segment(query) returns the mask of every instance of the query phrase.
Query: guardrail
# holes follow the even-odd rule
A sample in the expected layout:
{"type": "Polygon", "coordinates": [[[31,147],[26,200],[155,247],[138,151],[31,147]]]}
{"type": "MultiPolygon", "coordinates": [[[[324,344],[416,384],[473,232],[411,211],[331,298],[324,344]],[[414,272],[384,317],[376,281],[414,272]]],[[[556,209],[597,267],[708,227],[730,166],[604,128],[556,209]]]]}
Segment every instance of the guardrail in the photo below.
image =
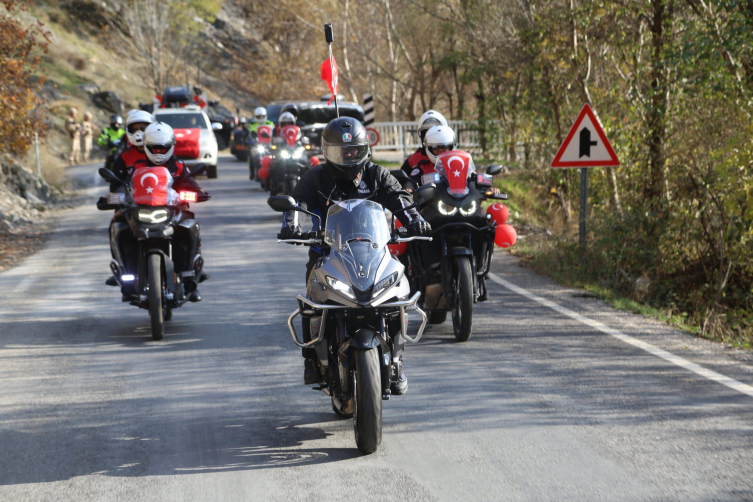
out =
{"type": "MultiPolygon", "coordinates": [[[[369,128],[376,130],[379,136],[379,142],[371,149],[375,151],[402,151],[404,157],[420,146],[415,122],[377,122],[370,125],[369,128]]],[[[480,151],[479,135],[476,121],[449,121],[448,125],[453,128],[456,134],[459,148],[475,153],[480,151]]],[[[489,145],[502,145],[502,134],[497,132],[496,137],[488,137],[489,145]]]]}

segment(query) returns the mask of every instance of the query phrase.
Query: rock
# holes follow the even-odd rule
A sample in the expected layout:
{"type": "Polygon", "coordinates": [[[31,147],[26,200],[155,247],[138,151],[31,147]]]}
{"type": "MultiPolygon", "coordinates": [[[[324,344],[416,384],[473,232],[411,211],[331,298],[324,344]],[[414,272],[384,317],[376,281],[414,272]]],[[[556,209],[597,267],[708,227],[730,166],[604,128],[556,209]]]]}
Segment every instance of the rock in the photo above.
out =
{"type": "Polygon", "coordinates": [[[646,277],[641,277],[635,280],[635,289],[636,293],[643,295],[648,294],[650,287],[650,280],[646,277]]]}
{"type": "Polygon", "coordinates": [[[42,86],[39,91],[39,96],[44,100],[49,101],[53,101],[65,99],[65,96],[57,88],[56,84],[51,81],[46,81],[42,86]]]}
{"type": "Polygon", "coordinates": [[[88,94],[92,95],[100,93],[100,89],[99,88],[96,84],[90,83],[84,83],[86,84],[81,84],[77,86],[77,88],[87,93],[88,94]]]}
{"type": "Polygon", "coordinates": [[[103,91],[91,95],[92,102],[99,108],[106,110],[110,112],[122,115],[124,113],[126,106],[125,102],[115,93],[111,91],[103,91]]]}

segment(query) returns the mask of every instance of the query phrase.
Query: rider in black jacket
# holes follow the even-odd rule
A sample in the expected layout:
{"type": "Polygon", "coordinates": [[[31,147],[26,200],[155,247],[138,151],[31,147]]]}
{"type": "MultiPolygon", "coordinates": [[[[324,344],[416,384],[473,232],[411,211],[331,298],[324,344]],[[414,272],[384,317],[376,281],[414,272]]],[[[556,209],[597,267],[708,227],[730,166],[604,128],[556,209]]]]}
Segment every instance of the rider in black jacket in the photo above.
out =
{"type": "MultiPolygon", "coordinates": [[[[324,163],[307,172],[296,186],[292,195],[299,206],[321,216],[324,227],[327,211],[333,202],[351,199],[369,199],[396,213],[396,217],[407,227],[412,235],[426,235],[430,230],[430,226],[414,208],[406,211],[399,211],[413,203],[411,196],[402,190],[400,183],[383,167],[369,161],[371,153],[365,128],[358,120],[348,117],[340,117],[330,122],[322,132],[322,153],[325,158],[324,163]]],[[[291,211],[286,213],[282,229],[278,237],[282,239],[295,239],[304,238],[299,212],[291,211]]],[[[302,356],[306,358],[304,378],[306,384],[317,383],[318,375],[315,366],[315,353],[313,349],[305,349],[302,356]]],[[[306,266],[306,280],[322,254],[321,248],[310,248],[309,261],[306,266]]],[[[407,389],[407,378],[402,374],[400,381],[393,385],[392,393],[403,394],[407,389]]],[[[306,341],[310,340],[309,327],[304,325],[303,334],[306,341]]]]}

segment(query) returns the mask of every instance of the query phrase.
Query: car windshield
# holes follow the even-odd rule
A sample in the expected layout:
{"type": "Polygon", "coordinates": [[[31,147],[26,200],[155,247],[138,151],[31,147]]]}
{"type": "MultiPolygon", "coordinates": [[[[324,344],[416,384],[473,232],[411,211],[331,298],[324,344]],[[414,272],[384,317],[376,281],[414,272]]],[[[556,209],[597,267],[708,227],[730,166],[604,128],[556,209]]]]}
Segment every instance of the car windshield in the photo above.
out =
{"type": "Polygon", "coordinates": [[[169,125],[174,129],[194,129],[198,128],[203,129],[207,129],[206,121],[201,113],[173,113],[167,114],[157,114],[156,119],[169,125]]]}
{"type": "MultiPolygon", "coordinates": [[[[328,105],[310,107],[301,109],[298,116],[298,122],[307,125],[318,124],[325,124],[338,117],[334,105],[329,106],[328,105]]],[[[354,118],[360,121],[364,121],[364,114],[357,108],[352,108],[341,106],[339,115],[354,118]]]]}
{"type": "Polygon", "coordinates": [[[366,199],[355,199],[337,202],[328,210],[325,232],[325,241],[330,247],[340,250],[348,243],[352,241],[369,241],[378,248],[384,248],[390,239],[390,233],[382,206],[366,199]]]}

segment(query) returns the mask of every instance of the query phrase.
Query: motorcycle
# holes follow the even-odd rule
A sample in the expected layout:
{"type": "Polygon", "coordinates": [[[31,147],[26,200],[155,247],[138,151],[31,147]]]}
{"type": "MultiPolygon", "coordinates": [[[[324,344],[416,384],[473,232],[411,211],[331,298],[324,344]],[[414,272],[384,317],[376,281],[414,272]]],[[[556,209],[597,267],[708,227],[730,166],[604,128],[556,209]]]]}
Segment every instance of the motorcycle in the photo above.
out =
{"type": "MultiPolygon", "coordinates": [[[[419,341],[427,324],[427,317],[417,304],[420,293],[411,294],[403,265],[388,252],[388,244],[418,240],[431,240],[431,237],[402,237],[403,233],[390,233],[382,206],[371,201],[361,199],[336,202],[328,210],[325,229],[309,233],[306,240],[284,239],[277,242],[320,246],[329,251],[319,261],[309,277],[306,295],[297,295],[298,308],[288,317],[288,326],[295,344],[302,349],[315,348],[318,361],[318,369],[322,382],[320,389],[330,396],[333,412],[342,417],[352,417],[357,448],[364,453],[373,453],[380,445],[382,433],[382,401],[391,399],[390,387],[401,375],[402,358],[399,354],[406,342],[415,343],[419,341]],[[311,341],[299,341],[293,321],[299,315],[309,320],[311,341]],[[408,335],[408,311],[416,311],[423,320],[414,338],[408,335]]],[[[318,215],[298,207],[291,196],[275,196],[267,202],[276,212],[299,211],[318,219],[318,215]]],[[[435,190],[427,185],[419,195],[435,190]]]]}
{"type": "Polygon", "coordinates": [[[243,124],[239,124],[233,131],[230,146],[231,154],[235,156],[240,161],[246,161],[250,159],[251,141],[250,130],[243,124]]]}
{"type": "Polygon", "coordinates": [[[257,128],[256,135],[256,141],[251,150],[249,161],[250,179],[261,182],[263,186],[268,178],[269,164],[271,160],[272,149],[273,131],[272,127],[267,125],[261,125],[257,128]]]}
{"type": "MultiPolygon", "coordinates": [[[[199,224],[188,210],[190,202],[202,202],[210,199],[208,194],[185,191],[178,193],[168,187],[171,176],[167,168],[137,168],[132,179],[140,181],[136,189],[104,167],[99,170],[100,176],[112,184],[125,186],[125,193],[113,193],[99,199],[96,207],[100,210],[116,210],[110,226],[110,243],[113,256],[110,267],[123,295],[123,301],[150,311],[152,338],[160,341],[164,336],[164,322],[172,319],[172,310],[181,306],[188,300],[187,296],[197,289],[197,281],[201,281],[203,259],[199,252],[199,224]],[[173,251],[179,245],[182,257],[190,262],[190,267],[176,273],[173,251]]],[[[206,170],[206,165],[200,163],[192,173],[187,168],[175,184],[190,176],[200,174],[206,170]]]]}
{"type": "Polygon", "coordinates": [[[308,155],[310,148],[307,138],[302,138],[300,126],[288,125],[282,128],[281,136],[285,140],[274,146],[274,157],[269,172],[269,190],[271,195],[283,194],[290,195],[303,174],[309,170],[308,155]]]}
{"type": "MultiPolygon", "coordinates": [[[[437,186],[436,195],[418,210],[432,228],[430,235],[437,237],[432,243],[414,243],[407,246],[407,254],[413,290],[421,292],[423,300],[422,306],[427,310],[430,324],[440,324],[446,321],[448,312],[452,313],[453,328],[456,339],[462,343],[471,337],[473,320],[473,307],[476,302],[487,300],[486,278],[490,270],[495,240],[499,231],[507,231],[509,226],[490,213],[485,213],[481,203],[488,200],[507,200],[509,195],[497,193],[493,190],[492,176],[501,172],[503,168],[500,164],[490,166],[485,174],[477,174],[470,153],[455,150],[440,154],[435,167],[436,171],[422,176],[422,184],[431,183],[437,186]]],[[[397,174],[405,180],[405,175],[397,174]]]]}

